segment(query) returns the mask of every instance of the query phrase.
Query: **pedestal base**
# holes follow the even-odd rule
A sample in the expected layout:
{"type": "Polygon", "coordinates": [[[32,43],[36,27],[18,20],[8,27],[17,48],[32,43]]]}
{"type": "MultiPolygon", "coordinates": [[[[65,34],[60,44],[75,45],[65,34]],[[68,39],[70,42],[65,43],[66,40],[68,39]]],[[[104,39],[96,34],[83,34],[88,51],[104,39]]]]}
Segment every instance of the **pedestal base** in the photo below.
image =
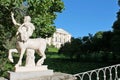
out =
{"type": "Polygon", "coordinates": [[[9,71],[10,79],[8,80],[25,80],[25,79],[29,80],[29,79],[43,76],[49,76],[53,75],[53,70],[48,70],[47,65],[43,65],[39,66],[25,66],[15,67],[15,72],[13,72],[9,71]]]}
{"type": "Polygon", "coordinates": [[[53,75],[53,70],[42,70],[44,71],[40,71],[26,72],[9,72],[10,77],[9,80],[27,80],[25,79],[29,80],[29,79],[43,76],[48,76],[53,75]]]}
{"type": "Polygon", "coordinates": [[[42,65],[40,66],[29,66],[23,67],[25,66],[21,67],[23,66],[19,67],[15,67],[15,72],[25,72],[38,71],[48,70],[47,65],[42,65]]]}

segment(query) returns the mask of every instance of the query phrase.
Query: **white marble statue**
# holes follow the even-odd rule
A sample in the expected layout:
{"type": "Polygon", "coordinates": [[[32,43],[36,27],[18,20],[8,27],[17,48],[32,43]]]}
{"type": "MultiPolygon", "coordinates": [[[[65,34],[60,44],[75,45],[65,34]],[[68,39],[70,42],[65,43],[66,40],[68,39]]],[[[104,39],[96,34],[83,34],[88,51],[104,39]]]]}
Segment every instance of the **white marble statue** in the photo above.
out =
{"type": "MultiPolygon", "coordinates": [[[[14,25],[20,26],[18,27],[18,30],[16,34],[18,37],[16,37],[21,39],[21,41],[26,41],[27,39],[29,39],[30,36],[32,36],[33,31],[35,30],[35,28],[34,25],[31,23],[31,19],[30,16],[26,16],[24,17],[24,23],[22,24],[16,22],[15,18],[14,18],[14,13],[13,12],[11,12],[11,18],[12,18],[12,21],[14,23],[14,25]],[[20,35],[19,33],[21,33],[20,35]]],[[[13,62],[12,54],[13,52],[18,53],[17,49],[11,49],[9,50],[9,56],[8,57],[11,62],[13,62]]],[[[28,56],[26,57],[27,58],[27,60],[26,60],[26,65],[30,65],[28,64],[28,59],[30,59],[29,62],[35,62],[34,61],[30,59],[30,57],[32,58],[31,56],[28,56]],[[29,57],[29,58],[28,57],[29,57]]],[[[26,54],[28,55],[28,54],[34,54],[32,49],[31,50],[30,49],[26,51],[26,54]],[[28,51],[29,51],[29,52],[28,51]],[[31,51],[31,52],[30,52],[31,51]]],[[[35,64],[35,63],[31,63],[31,64],[35,64]]],[[[34,66],[34,65],[33,66],[34,66]]]]}
{"type": "Polygon", "coordinates": [[[11,14],[12,20],[14,24],[19,26],[18,30],[16,34],[18,35],[19,39],[17,42],[16,47],[16,49],[10,49],[9,51],[9,55],[8,57],[11,62],[13,62],[12,53],[13,52],[20,53],[20,57],[18,63],[14,66],[17,67],[21,66],[22,62],[22,60],[23,56],[26,50],[27,54],[27,57],[26,62],[29,67],[30,65],[30,63],[32,60],[33,64],[34,65],[35,65],[33,59],[34,61],[34,52],[35,54],[34,50],[38,51],[38,54],[43,57],[39,59],[36,65],[42,65],[44,61],[46,58],[45,51],[46,47],[46,43],[47,44],[45,39],[40,38],[30,39],[30,37],[35,29],[34,25],[30,22],[31,20],[32,19],[28,16],[25,16],[24,21],[24,23],[22,24],[17,23],[14,18],[14,14],[12,12],[11,14]],[[28,61],[29,59],[30,61],[28,61]]]}

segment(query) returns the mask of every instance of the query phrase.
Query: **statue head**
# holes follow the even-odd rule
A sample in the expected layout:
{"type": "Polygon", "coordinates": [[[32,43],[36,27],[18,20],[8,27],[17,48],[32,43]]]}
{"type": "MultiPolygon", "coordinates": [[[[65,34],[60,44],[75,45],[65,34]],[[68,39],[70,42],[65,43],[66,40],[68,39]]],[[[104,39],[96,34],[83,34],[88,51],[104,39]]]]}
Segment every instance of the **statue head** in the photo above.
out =
{"type": "Polygon", "coordinates": [[[31,21],[31,17],[29,16],[25,16],[24,18],[24,22],[30,22],[31,21]]]}

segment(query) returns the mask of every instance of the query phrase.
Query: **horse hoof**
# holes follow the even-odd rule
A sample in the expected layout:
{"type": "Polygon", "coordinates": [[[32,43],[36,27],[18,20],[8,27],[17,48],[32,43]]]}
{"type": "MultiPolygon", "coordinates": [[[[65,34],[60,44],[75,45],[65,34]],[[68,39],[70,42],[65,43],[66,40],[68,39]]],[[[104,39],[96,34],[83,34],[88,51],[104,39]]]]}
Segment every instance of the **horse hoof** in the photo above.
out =
{"type": "Polygon", "coordinates": [[[44,62],[44,60],[39,60],[36,65],[39,66],[41,66],[44,62]]]}
{"type": "Polygon", "coordinates": [[[36,64],[36,66],[41,66],[43,64],[36,64]]]}
{"type": "Polygon", "coordinates": [[[15,67],[19,67],[19,64],[16,64],[15,67]]]}

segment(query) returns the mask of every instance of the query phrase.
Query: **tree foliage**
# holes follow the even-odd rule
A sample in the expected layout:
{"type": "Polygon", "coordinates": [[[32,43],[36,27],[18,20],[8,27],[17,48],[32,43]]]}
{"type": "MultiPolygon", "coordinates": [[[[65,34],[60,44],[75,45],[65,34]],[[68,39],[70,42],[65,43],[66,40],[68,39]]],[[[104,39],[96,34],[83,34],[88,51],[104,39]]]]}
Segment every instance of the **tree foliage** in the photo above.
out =
{"type": "Polygon", "coordinates": [[[113,24],[112,29],[113,27],[113,35],[112,40],[112,44],[111,44],[113,48],[112,49],[112,50],[116,56],[120,56],[120,11],[118,11],[117,14],[117,19],[113,24]]]}
{"type": "Polygon", "coordinates": [[[118,4],[120,7],[120,0],[118,0],[118,4]]]}
{"type": "Polygon", "coordinates": [[[63,2],[60,0],[27,0],[28,5],[27,14],[31,16],[32,18],[32,20],[36,27],[35,34],[33,34],[38,36],[45,37],[50,37],[55,31],[55,25],[53,25],[54,23],[54,19],[55,21],[57,14],[56,16],[56,12],[62,12],[62,11],[64,7],[63,2]]]}
{"type": "Polygon", "coordinates": [[[67,56],[69,56],[72,60],[75,55],[76,57],[76,54],[78,54],[80,50],[80,46],[82,43],[80,38],[73,38],[72,37],[71,42],[68,42],[66,43],[60,48],[58,53],[62,54],[60,53],[62,53],[67,56]]]}
{"type": "Polygon", "coordinates": [[[67,43],[60,48],[59,53],[63,54],[70,57],[72,59],[74,58],[72,57],[79,59],[81,58],[79,57],[83,57],[87,56],[86,59],[88,59],[88,57],[91,57],[96,59],[96,57],[100,57],[100,55],[102,59],[102,56],[107,58],[107,54],[108,56],[109,54],[112,50],[111,49],[111,41],[113,34],[111,31],[106,31],[102,32],[104,31],[100,31],[98,32],[93,36],[94,35],[90,34],[87,36],[85,36],[81,38],[73,38],[70,43],[67,43]],[[95,57],[92,57],[93,56],[95,57]]]}

